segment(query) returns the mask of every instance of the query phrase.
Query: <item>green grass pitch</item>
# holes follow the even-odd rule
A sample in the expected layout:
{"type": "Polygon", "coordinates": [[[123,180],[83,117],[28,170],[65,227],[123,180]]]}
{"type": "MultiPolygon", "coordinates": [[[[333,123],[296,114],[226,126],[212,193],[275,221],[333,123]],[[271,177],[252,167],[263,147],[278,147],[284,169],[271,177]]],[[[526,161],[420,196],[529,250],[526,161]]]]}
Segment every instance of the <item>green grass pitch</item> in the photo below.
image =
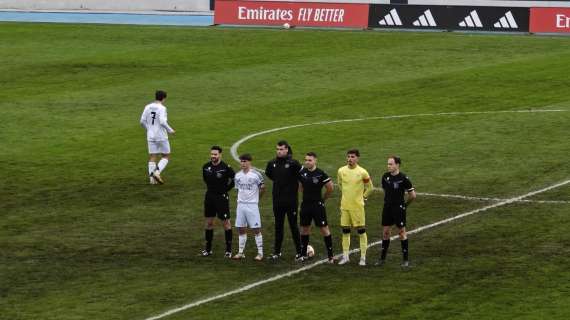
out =
{"type": "MultiPolygon", "coordinates": [[[[398,115],[557,109],[565,111],[546,113],[484,113],[381,119],[293,128],[254,137],[240,146],[239,151],[252,153],[259,168],[272,157],[277,139],[288,139],[298,158],[308,150],[320,154],[320,166],[335,177],[348,149],[357,146],[362,152],[361,163],[371,174],[377,186],[388,154],[397,153],[403,158],[402,170],[409,174],[419,192],[508,199],[570,179],[570,38],[529,36],[434,33],[115,26],[0,23],[0,138],[3,180],[0,186],[0,319],[144,319],[192,302],[213,296],[295,269],[290,235],[286,233],[284,260],[280,264],[224,261],[223,234],[217,223],[213,257],[206,259],[197,256],[203,245],[203,230],[201,165],[208,160],[209,147],[215,143],[224,147],[225,160],[236,167],[229,153],[230,146],[245,135],[273,128],[313,122],[398,115]],[[147,185],[145,135],[138,121],[144,105],[152,100],[156,88],[168,91],[169,120],[178,133],[171,141],[174,156],[165,172],[165,186],[147,185]]],[[[570,319],[570,184],[529,198],[533,200],[561,200],[567,202],[519,202],[502,206],[410,236],[410,257],[414,267],[404,273],[399,267],[400,256],[399,241],[393,241],[386,268],[358,267],[356,263],[346,266],[323,266],[163,318],[168,319],[389,319],[570,319]]],[[[409,211],[409,230],[494,203],[420,195],[409,211]]],[[[366,206],[369,242],[380,239],[381,193],[376,192],[366,206]]],[[[268,194],[261,204],[266,253],[270,252],[273,239],[273,218],[268,194]]],[[[327,205],[336,252],[341,252],[337,192],[327,205]]],[[[311,240],[319,257],[324,257],[322,239],[314,229],[311,240]]],[[[378,258],[378,247],[369,250],[369,263],[378,258]]],[[[254,243],[250,236],[246,255],[252,259],[254,243]]]]}

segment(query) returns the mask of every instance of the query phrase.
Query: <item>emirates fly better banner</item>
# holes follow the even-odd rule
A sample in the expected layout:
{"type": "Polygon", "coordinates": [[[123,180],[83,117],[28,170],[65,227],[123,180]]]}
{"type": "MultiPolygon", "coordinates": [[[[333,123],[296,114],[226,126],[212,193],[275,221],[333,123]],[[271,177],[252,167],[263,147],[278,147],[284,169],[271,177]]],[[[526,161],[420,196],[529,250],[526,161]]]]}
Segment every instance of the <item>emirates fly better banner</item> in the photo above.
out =
{"type": "Polygon", "coordinates": [[[531,8],[530,15],[530,31],[536,33],[570,33],[570,8],[531,8]]]}
{"type": "Polygon", "coordinates": [[[214,23],[219,24],[242,25],[282,25],[286,23],[292,26],[325,27],[341,27],[364,28],[368,27],[368,20],[369,4],[318,3],[284,2],[242,1],[216,0],[214,23]]]}

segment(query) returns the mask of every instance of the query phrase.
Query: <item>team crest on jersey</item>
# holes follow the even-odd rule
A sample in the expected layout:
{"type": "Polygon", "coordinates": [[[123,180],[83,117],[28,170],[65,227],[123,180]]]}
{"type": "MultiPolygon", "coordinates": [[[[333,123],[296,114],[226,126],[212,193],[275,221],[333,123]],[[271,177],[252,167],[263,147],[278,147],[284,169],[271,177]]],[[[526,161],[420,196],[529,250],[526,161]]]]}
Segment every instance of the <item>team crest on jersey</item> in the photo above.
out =
{"type": "Polygon", "coordinates": [[[313,177],[312,180],[314,184],[317,184],[319,181],[317,177],[313,177]]]}
{"type": "Polygon", "coordinates": [[[394,189],[399,189],[399,187],[400,181],[396,181],[398,182],[393,182],[394,189]]]}
{"type": "Polygon", "coordinates": [[[205,170],[209,172],[211,171],[211,167],[207,167],[205,170]]]}
{"type": "Polygon", "coordinates": [[[286,163],[284,167],[287,168],[291,167],[290,166],[289,163],[286,163]]]}

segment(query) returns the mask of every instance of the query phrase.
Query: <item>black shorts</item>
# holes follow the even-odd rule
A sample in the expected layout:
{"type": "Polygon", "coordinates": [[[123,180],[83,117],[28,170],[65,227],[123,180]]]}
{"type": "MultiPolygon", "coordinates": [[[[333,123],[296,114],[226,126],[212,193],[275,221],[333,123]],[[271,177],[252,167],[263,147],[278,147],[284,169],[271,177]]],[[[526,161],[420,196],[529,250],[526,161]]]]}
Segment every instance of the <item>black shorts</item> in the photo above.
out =
{"type": "Polygon", "coordinates": [[[382,216],[382,226],[390,226],[395,225],[399,228],[402,228],[406,226],[406,209],[404,205],[384,205],[382,216]]]}
{"type": "Polygon", "coordinates": [[[226,194],[209,194],[207,193],[205,197],[204,204],[204,216],[210,218],[217,216],[220,220],[230,219],[229,200],[229,196],[226,194]]]}
{"type": "Polygon", "coordinates": [[[316,227],[323,227],[328,225],[325,206],[323,202],[312,202],[308,203],[304,202],[301,204],[300,221],[300,226],[310,226],[312,221],[314,221],[316,227]]]}

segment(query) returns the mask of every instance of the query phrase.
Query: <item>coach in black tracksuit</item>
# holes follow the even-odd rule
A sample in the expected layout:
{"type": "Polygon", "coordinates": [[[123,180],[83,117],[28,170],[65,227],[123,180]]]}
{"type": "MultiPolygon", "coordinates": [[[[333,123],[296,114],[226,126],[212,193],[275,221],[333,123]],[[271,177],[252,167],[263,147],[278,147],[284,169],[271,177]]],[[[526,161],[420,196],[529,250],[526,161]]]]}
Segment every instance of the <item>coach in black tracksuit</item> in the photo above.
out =
{"type": "Polygon", "coordinates": [[[275,260],[280,258],[284,233],[284,226],[285,216],[287,216],[296,251],[296,258],[300,258],[301,254],[300,237],[297,220],[298,204],[298,180],[297,182],[298,173],[302,168],[299,162],[292,158],[292,149],[286,141],[278,141],[276,151],[278,157],[268,162],[265,172],[268,178],[273,181],[273,189],[272,193],[273,203],[273,209],[275,220],[275,238],[274,251],[271,258],[275,260]]]}

